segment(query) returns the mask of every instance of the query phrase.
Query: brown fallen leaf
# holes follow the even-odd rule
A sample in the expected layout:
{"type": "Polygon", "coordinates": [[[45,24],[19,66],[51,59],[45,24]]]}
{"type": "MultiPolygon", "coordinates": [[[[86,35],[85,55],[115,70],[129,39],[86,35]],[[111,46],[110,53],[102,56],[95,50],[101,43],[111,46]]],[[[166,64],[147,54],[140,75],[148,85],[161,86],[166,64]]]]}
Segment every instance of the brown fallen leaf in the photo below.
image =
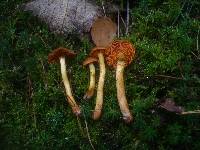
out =
{"type": "Polygon", "coordinates": [[[163,102],[159,105],[162,109],[163,108],[168,111],[177,113],[178,114],[182,114],[184,112],[184,108],[180,106],[177,106],[173,100],[169,98],[166,98],[164,102],[163,102]]]}

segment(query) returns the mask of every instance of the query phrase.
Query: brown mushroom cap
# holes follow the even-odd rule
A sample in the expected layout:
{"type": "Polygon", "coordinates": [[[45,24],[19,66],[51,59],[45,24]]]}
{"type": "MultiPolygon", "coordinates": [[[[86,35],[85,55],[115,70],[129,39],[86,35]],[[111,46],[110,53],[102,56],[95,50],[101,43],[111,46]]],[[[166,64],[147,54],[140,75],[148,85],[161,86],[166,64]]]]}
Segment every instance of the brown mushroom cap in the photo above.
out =
{"type": "Polygon", "coordinates": [[[85,66],[91,63],[97,62],[99,60],[97,58],[91,57],[87,57],[83,62],[83,66],[85,66]]]}
{"type": "Polygon", "coordinates": [[[105,51],[105,55],[106,59],[108,65],[113,67],[116,68],[117,62],[118,60],[122,60],[125,61],[126,65],[126,66],[130,64],[131,63],[133,58],[135,55],[135,49],[133,45],[128,41],[124,40],[117,40],[113,42],[112,42],[110,46],[109,45],[105,51]]]}
{"type": "Polygon", "coordinates": [[[96,46],[103,47],[104,47],[111,43],[114,38],[115,38],[117,30],[117,26],[110,18],[106,17],[104,17],[96,19],[92,26],[91,31],[91,33],[92,39],[96,46]]]}
{"type": "Polygon", "coordinates": [[[107,49],[104,47],[96,47],[92,49],[89,55],[89,56],[94,58],[98,58],[98,53],[101,53],[99,52],[103,53],[105,53],[103,52],[107,49]]]}
{"type": "Polygon", "coordinates": [[[72,57],[76,55],[76,53],[68,49],[61,47],[60,48],[54,49],[48,56],[48,62],[51,63],[57,62],[61,56],[62,57],[65,56],[72,57]]]}

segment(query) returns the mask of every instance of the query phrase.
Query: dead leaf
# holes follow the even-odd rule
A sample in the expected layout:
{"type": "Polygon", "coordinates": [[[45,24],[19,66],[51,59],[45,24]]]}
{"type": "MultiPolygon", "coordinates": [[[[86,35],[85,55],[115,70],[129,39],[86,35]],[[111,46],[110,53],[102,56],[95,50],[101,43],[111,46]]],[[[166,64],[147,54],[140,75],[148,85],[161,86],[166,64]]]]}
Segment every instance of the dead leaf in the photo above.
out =
{"type": "Polygon", "coordinates": [[[163,101],[165,102],[163,102],[159,105],[162,109],[163,108],[168,111],[177,113],[178,114],[182,114],[180,113],[184,112],[184,108],[180,106],[177,106],[174,101],[170,98],[167,98],[163,101]]]}

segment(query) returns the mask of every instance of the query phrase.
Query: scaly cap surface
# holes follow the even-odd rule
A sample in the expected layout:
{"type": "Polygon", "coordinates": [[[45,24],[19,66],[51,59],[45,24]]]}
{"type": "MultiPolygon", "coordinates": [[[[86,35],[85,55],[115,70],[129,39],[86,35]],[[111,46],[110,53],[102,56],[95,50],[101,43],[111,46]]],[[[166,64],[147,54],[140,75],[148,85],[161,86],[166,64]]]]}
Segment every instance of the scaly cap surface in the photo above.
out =
{"type": "Polygon", "coordinates": [[[113,67],[116,68],[117,62],[118,60],[122,60],[125,61],[126,65],[126,66],[130,64],[132,62],[133,58],[135,55],[135,49],[133,45],[129,41],[123,40],[116,40],[112,42],[110,46],[109,45],[105,51],[105,55],[106,59],[108,65],[113,67]]]}

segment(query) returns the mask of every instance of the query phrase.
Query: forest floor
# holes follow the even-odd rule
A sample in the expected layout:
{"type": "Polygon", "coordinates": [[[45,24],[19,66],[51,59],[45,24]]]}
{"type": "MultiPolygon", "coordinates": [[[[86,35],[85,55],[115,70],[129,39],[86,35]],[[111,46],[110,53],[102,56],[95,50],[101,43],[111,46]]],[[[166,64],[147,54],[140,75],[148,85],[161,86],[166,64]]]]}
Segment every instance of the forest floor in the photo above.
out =
{"type": "MultiPolygon", "coordinates": [[[[188,1],[174,0],[161,1],[157,0],[153,1],[135,1],[134,6],[130,11],[130,20],[129,35],[121,35],[120,39],[126,39],[132,42],[136,49],[136,55],[133,61],[125,70],[125,76],[126,93],[130,109],[134,117],[134,121],[130,124],[124,124],[117,100],[115,81],[115,70],[107,66],[106,78],[104,92],[104,98],[103,113],[101,119],[97,121],[92,120],[91,115],[95,105],[95,96],[90,100],[86,101],[82,98],[88,86],[89,74],[89,69],[83,67],[82,63],[93,46],[91,39],[86,36],[80,39],[74,36],[68,36],[56,35],[51,32],[46,24],[27,12],[24,12],[18,8],[26,0],[1,0],[0,5],[0,117],[0,149],[81,149],[86,150],[95,148],[100,150],[115,149],[137,149],[141,150],[152,149],[182,149],[199,150],[200,146],[200,114],[188,114],[184,115],[168,111],[159,107],[160,103],[168,99],[172,100],[177,106],[181,106],[186,111],[200,110],[200,60],[199,37],[200,23],[198,14],[200,14],[200,2],[197,0],[188,1]],[[49,53],[54,49],[62,46],[73,50],[78,53],[75,58],[67,62],[68,72],[73,91],[74,97],[81,106],[83,114],[80,118],[75,117],[66,101],[64,89],[60,73],[60,68],[58,64],[49,64],[47,58],[49,53]]],[[[99,71],[97,68],[97,76],[99,71]]]]}

